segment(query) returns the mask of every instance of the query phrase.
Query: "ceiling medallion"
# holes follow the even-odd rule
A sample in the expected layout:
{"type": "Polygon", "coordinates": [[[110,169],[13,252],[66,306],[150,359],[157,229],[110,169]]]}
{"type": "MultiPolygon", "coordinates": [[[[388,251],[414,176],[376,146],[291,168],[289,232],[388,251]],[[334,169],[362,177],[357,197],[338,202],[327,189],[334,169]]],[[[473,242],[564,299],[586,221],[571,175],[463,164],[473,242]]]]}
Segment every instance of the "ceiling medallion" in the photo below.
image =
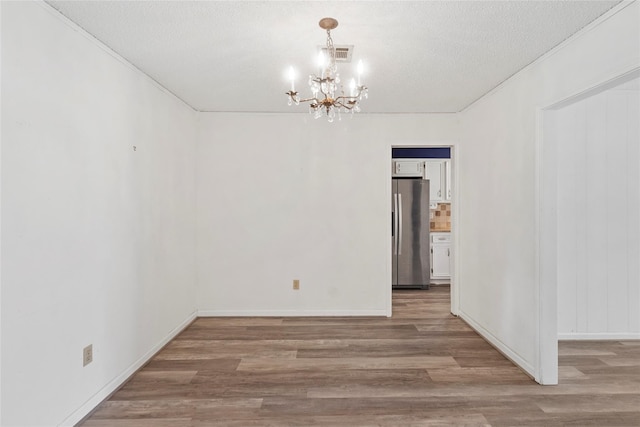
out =
{"type": "Polygon", "coordinates": [[[336,65],[336,50],[333,44],[330,31],[338,26],[338,21],[333,18],[324,18],[319,21],[319,26],[327,32],[326,53],[319,52],[318,64],[320,68],[320,76],[310,75],[308,81],[313,97],[303,99],[299,98],[298,94],[295,90],[295,80],[296,72],[292,66],[289,70],[289,77],[291,84],[291,90],[287,92],[289,106],[294,103],[298,105],[302,102],[309,102],[309,112],[317,119],[325,113],[329,122],[333,122],[336,116],[341,120],[341,113],[360,112],[360,101],[368,96],[368,88],[361,83],[361,76],[363,72],[362,60],[358,62],[357,71],[357,79],[351,79],[349,86],[349,95],[345,94],[336,65]]]}

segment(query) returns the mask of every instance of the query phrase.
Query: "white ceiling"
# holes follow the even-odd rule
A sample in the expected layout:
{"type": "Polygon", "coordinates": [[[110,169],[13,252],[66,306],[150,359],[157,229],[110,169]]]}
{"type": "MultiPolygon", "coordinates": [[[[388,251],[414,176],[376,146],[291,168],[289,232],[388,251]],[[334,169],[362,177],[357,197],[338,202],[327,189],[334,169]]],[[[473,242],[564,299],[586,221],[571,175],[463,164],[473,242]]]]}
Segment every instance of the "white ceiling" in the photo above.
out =
{"type": "MultiPolygon", "coordinates": [[[[284,72],[292,64],[303,77],[313,72],[317,46],[325,43],[325,32],[318,27],[319,18],[329,16],[336,18],[340,26],[331,32],[335,44],[355,44],[352,64],[338,65],[344,81],[360,58],[366,63],[363,81],[370,89],[370,97],[362,106],[364,112],[388,113],[411,112],[458,112],[611,8],[620,1],[451,1],[225,1],[194,2],[188,1],[51,1],[47,2],[198,111],[290,112],[295,109],[306,111],[304,107],[287,107],[285,92],[289,89],[284,72]]],[[[306,77],[298,79],[298,89],[306,84],[306,77]]]]}

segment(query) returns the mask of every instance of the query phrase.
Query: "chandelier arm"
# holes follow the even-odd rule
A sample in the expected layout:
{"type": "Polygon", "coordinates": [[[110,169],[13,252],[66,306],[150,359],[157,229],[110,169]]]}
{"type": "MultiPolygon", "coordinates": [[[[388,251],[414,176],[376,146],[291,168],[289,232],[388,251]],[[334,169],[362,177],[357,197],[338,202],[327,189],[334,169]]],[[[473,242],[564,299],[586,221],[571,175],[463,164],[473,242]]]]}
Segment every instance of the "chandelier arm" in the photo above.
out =
{"type": "Polygon", "coordinates": [[[367,89],[367,87],[365,86],[359,86],[357,89],[357,93],[353,95],[348,96],[344,95],[342,95],[336,98],[337,99],[351,99],[355,100],[359,99],[363,92],[363,91],[367,89]]]}
{"type": "Polygon", "coordinates": [[[320,103],[320,99],[319,101],[318,98],[314,97],[311,98],[301,99],[298,100],[298,102],[307,102],[314,101],[316,103],[320,103]]]}
{"type": "Polygon", "coordinates": [[[355,107],[358,103],[358,97],[345,96],[341,96],[335,99],[335,104],[350,110],[355,107]],[[343,101],[347,101],[346,105],[343,101]]]}
{"type": "Polygon", "coordinates": [[[340,108],[344,108],[347,110],[352,110],[357,104],[355,103],[348,105],[336,100],[336,101],[334,104],[334,106],[336,106],[340,108]]]}
{"type": "Polygon", "coordinates": [[[358,97],[357,95],[355,96],[343,96],[345,95],[334,98],[337,101],[345,100],[347,101],[351,100],[353,101],[357,101],[358,97]]]}
{"type": "Polygon", "coordinates": [[[285,93],[293,100],[293,101],[298,103],[314,101],[314,102],[318,103],[322,102],[316,97],[313,97],[309,98],[301,99],[297,96],[297,92],[294,92],[290,91],[285,93]]]}

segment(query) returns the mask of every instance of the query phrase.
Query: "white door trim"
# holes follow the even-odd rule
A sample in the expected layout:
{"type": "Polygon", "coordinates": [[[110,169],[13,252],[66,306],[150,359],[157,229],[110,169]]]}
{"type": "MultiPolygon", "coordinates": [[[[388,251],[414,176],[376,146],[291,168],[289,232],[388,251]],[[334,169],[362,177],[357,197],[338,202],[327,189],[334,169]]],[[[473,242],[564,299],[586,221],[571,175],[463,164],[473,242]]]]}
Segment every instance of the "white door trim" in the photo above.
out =
{"type": "Polygon", "coordinates": [[[535,380],[541,384],[549,385],[558,384],[558,336],[557,313],[557,294],[558,290],[557,275],[557,176],[558,166],[553,132],[555,111],[640,76],[640,67],[635,66],[613,73],[595,84],[572,95],[538,108],[536,112],[536,168],[536,216],[535,220],[536,250],[536,277],[537,297],[535,302],[538,316],[538,324],[536,330],[537,352],[536,357],[535,380]]]}

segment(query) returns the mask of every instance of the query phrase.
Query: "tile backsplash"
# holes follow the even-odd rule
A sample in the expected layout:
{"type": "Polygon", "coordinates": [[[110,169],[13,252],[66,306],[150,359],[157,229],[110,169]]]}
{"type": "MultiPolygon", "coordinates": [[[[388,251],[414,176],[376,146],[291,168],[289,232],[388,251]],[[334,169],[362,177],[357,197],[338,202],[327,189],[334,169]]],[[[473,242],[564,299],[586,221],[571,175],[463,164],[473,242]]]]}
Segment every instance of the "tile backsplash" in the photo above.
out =
{"type": "Polygon", "coordinates": [[[430,209],[430,231],[451,231],[451,203],[438,203],[436,209],[430,209]]]}

